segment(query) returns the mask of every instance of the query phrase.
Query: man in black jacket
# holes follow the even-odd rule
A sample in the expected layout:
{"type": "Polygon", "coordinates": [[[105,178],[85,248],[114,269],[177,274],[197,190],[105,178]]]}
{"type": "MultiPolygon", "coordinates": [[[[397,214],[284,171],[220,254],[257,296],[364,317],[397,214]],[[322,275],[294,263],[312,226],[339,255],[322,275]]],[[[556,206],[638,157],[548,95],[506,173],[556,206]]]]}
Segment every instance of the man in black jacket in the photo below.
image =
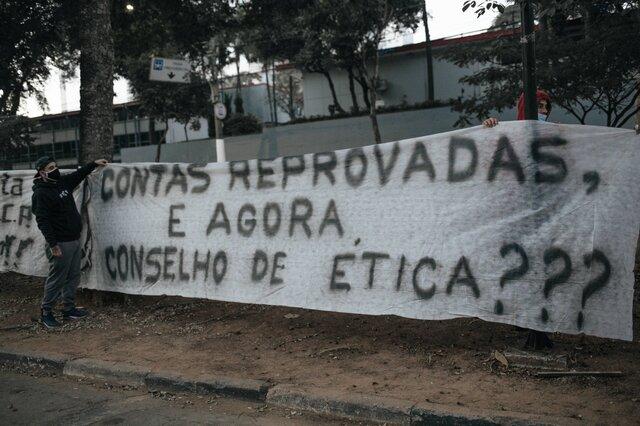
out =
{"type": "Polygon", "coordinates": [[[80,276],[81,245],[79,240],[82,228],[81,217],[77,209],[73,195],[74,190],[96,167],[107,165],[107,161],[103,159],[90,163],[69,174],[61,175],[54,159],[50,157],[41,157],[36,164],[37,172],[33,180],[32,210],[36,218],[36,222],[46,241],[46,254],[50,264],[48,276],[45,282],[41,314],[42,322],[48,329],[60,326],[52,312],[54,306],[58,298],[62,297],[63,305],[63,319],[76,319],[88,315],[87,310],[75,307],[75,295],[80,276]]]}

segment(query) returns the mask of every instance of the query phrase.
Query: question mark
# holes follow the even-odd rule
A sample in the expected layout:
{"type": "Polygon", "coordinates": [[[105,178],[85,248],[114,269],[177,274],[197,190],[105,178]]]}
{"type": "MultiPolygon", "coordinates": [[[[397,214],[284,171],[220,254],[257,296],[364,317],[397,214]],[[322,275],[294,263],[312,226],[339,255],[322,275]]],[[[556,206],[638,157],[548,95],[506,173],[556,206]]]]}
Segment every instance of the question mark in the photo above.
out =
{"type": "Polygon", "coordinates": [[[600,177],[598,172],[594,171],[590,171],[583,174],[583,182],[588,185],[587,189],[586,194],[589,195],[597,190],[600,183],[600,177]]]}
{"type": "MultiPolygon", "coordinates": [[[[551,292],[556,286],[566,283],[571,275],[572,271],[572,265],[570,257],[565,251],[559,248],[552,247],[545,251],[543,258],[545,265],[548,266],[558,260],[562,260],[564,264],[563,269],[556,274],[548,278],[545,282],[543,291],[545,299],[548,299],[551,292]]],[[[541,313],[541,319],[545,324],[549,319],[549,313],[546,308],[542,308],[541,313]]]]}
{"type": "MultiPolygon", "coordinates": [[[[606,286],[609,280],[611,273],[611,265],[607,257],[602,251],[595,249],[592,254],[584,255],[584,263],[586,267],[590,269],[593,263],[596,262],[603,265],[603,270],[601,274],[589,282],[583,290],[582,297],[582,309],[584,309],[587,301],[597,292],[606,286]]],[[[578,315],[577,325],[580,330],[582,329],[584,322],[584,315],[581,310],[578,315]]]]}
{"type": "MultiPolygon", "coordinates": [[[[515,242],[510,244],[507,244],[501,247],[500,252],[501,257],[504,258],[512,252],[514,252],[521,257],[521,264],[517,267],[506,271],[500,278],[500,287],[503,288],[508,281],[517,280],[526,274],[529,269],[529,263],[527,255],[523,248],[515,242]]],[[[504,312],[504,306],[501,300],[497,300],[495,305],[494,312],[498,315],[502,315],[504,312]]]]}

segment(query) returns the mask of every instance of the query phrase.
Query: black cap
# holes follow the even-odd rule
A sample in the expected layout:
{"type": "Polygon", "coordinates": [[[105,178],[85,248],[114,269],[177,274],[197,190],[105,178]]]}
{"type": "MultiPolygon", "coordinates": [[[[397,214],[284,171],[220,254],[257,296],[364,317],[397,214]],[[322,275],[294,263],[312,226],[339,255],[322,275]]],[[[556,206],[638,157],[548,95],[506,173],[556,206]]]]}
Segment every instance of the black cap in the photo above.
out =
{"type": "Polygon", "coordinates": [[[40,171],[42,169],[52,162],[56,162],[54,161],[56,160],[49,156],[45,156],[38,158],[36,162],[36,170],[40,171]]]}

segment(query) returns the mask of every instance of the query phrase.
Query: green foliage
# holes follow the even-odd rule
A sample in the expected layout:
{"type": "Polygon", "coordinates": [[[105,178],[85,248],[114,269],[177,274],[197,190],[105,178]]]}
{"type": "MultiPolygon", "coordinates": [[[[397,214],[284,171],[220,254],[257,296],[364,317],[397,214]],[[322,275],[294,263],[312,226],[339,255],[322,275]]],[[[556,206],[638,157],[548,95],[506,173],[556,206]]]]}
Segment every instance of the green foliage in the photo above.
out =
{"type": "Polygon", "coordinates": [[[41,84],[50,76],[50,64],[64,58],[68,46],[65,30],[64,10],[62,0],[3,0],[0,4],[0,42],[2,46],[0,50],[0,115],[15,115],[19,108],[21,99],[34,94],[41,105],[46,105],[46,100],[41,91],[41,84]]]}
{"type": "Polygon", "coordinates": [[[262,126],[258,118],[251,114],[230,114],[224,121],[224,132],[225,136],[234,136],[257,133],[262,133],[262,126]]]}
{"type": "Polygon", "coordinates": [[[463,4],[462,11],[464,12],[469,9],[473,9],[477,16],[478,17],[482,16],[487,10],[497,9],[502,14],[505,10],[505,6],[501,2],[493,1],[483,1],[465,0],[463,4]]]}
{"type": "Polygon", "coordinates": [[[302,77],[301,73],[294,70],[278,74],[274,83],[275,85],[275,96],[277,106],[288,114],[291,120],[295,120],[298,116],[298,112],[302,110],[303,104],[302,77]]]}
{"type": "MultiPolygon", "coordinates": [[[[445,103],[437,100],[435,101],[426,101],[413,104],[390,105],[377,108],[378,114],[383,114],[397,112],[443,107],[451,103],[445,103]]],[[[311,122],[330,120],[363,116],[369,115],[369,111],[365,111],[361,110],[361,111],[338,113],[331,116],[321,115],[317,115],[305,117],[300,117],[284,124],[284,125],[297,124],[311,122]]]]}
{"type": "Polygon", "coordinates": [[[8,155],[18,151],[23,148],[30,146],[34,139],[31,135],[34,131],[35,121],[29,118],[22,116],[0,116],[0,157],[6,158],[8,155]]]}
{"type": "Polygon", "coordinates": [[[204,2],[195,2],[187,0],[137,0],[133,12],[128,13],[125,8],[126,0],[114,0],[114,45],[117,73],[128,79],[133,96],[142,103],[141,109],[144,114],[164,120],[172,117],[184,124],[195,116],[210,117],[213,115],[208,81],[215,81],[218,77],[212,65],[219,68],[227,64],[229,60],[226,47],[234,24],[233,11],[228,1],[219,0],[204,2]],[[152,56],[175,58],[189,58],[193,65],[190,85],[149,81],[148,77],[149,63],[152,56]]]}
{"type": "MultiPolygon", "coordinates": [[[[623,126],[633,117],[637,110],[635,103],[640,93],[640,6],[632,6],[630,2],[622,9],[611,7],[593,7],[593,2],[586,3],[582,10],[572,8],[563,13],[555,9],[553,18],[540,16],[540,27],[536,34],[536,76],[539,87],[550,92],[552,103],[574,116],[579,122],[584,123],[590,114],[597,112],[605,117],[608,126],[618,127],[623,126]]],[[[514,29],[513,33],[485,42],[459,45],[444,52],[442,56],[462,67],[469,68],[474,65],[480,65],[479,71],[460,79],[461,83],[481,88],[479,95],[469,98],[462,97],[455,102],[454,109],[462,114],[457,125],[464,125],[473,121],[472,117],[483,120],[494,111],[500,112],[515,105],[522,90],[521,46],[519,42],[519,29],[514,29]]]]}

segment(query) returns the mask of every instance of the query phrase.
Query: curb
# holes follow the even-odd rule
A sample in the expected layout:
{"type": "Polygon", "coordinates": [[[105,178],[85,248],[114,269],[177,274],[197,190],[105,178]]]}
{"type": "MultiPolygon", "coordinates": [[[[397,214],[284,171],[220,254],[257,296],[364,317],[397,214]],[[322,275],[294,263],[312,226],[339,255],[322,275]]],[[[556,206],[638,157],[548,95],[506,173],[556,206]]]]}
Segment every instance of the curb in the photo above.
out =
{"type": "Polygon", "coordinates": [[[505,424],[522,426],[547,425],[572,425],[580,423],[573,418],[559,417],[538,414],[536,415],[529,415],[520,412],[488,410],[484,409],[471,409],[463,407],[457,407],[452,412],[445,406],[432,403],[419,403],[410,410],[411,425],[467,425],[478,426],[501,425],[505,424]]]}
{"type": "Polygon", "coordinates": [[[43,352],[26,352],[8,349],[0,349],[0,362],[30,368],[37,368],[58,374],[62,374],[65,364],[71,359],[67,357],[43,352]]]}
{"type": "Polygon", "coordinates": [[[256,402],[264,402],[280,407],[364,421],[418,425],[470,425],[477,426],[509,424],[513,425],[578,424],[573,418],[533,415],[517,412],[475,409],[428,403],[414,403],[410,401],[366,395],[354,394],[346,396],[323,389],[302,389],[288,385],[271,385],[264,381],[204,375],[195,378],[164,371],[151,372],[147,369],[133,365],[87,358],[73,359],[69,357],[40,352],[29,352],[0,348],[0,362],[21,367],[35,368],[76,378],[84,378],[126,385],[145,386],[150,390],[161,390],[202,394],[210,394],[256,402]]]}
{"type": "Polygon", "coordinates": [[[256,380],[231,378],[215,376],[202,375],[195,379],[185,377],[167,372],[149,373],[145,378],[144,383],[148,388],[153,389],[182,392],[190,392],[200,394],[214,394],[243,400],[263,402],[266,400],[267,392],[269,388],[269,384],[265,382],[256,380]]]}
{"type": "Polygon", "coordinates": [[[381,422],[408,424],[411,420],[410,414],[413,404],[406,401],[360,395],[354,395],[347,397],[336,397],[329,392],[315,389],[304,391],[288,386],[275,386],[269,390],[266,402],[272,404],[291,409],[303,410],[321,414],[347,417],[353,419],[381,422]]]}
{"type": "Polygon", "coordinates": [[[365,395],[335,396],[330,392],[322,389],[308,389],[303,391],[290,386],[275,386],[268,391],[266,402],[275,405],[291,409],[295,409],[313,412],[319,414],[345,417],[354,420],[361,420],[379,423],[386,423],[420,425],[459,425],[482,426],[507,425],[529,426],[540,425],[571,425],[580,423],[576,419],[543,415],[530,415],[518,412],[477,409],[472,410],[464,407],[455,407],[430,403],[421,403],[415,404],[409,401],[365,395]]]}
{"type": "Polygon", "coordinates": [[[72,377],[103,380],[126,385],[145,385],[145,379],[150,371],[134,366],[125,364],[86,358],[67,361],[63,369],[63,374],[72,377]]]}

